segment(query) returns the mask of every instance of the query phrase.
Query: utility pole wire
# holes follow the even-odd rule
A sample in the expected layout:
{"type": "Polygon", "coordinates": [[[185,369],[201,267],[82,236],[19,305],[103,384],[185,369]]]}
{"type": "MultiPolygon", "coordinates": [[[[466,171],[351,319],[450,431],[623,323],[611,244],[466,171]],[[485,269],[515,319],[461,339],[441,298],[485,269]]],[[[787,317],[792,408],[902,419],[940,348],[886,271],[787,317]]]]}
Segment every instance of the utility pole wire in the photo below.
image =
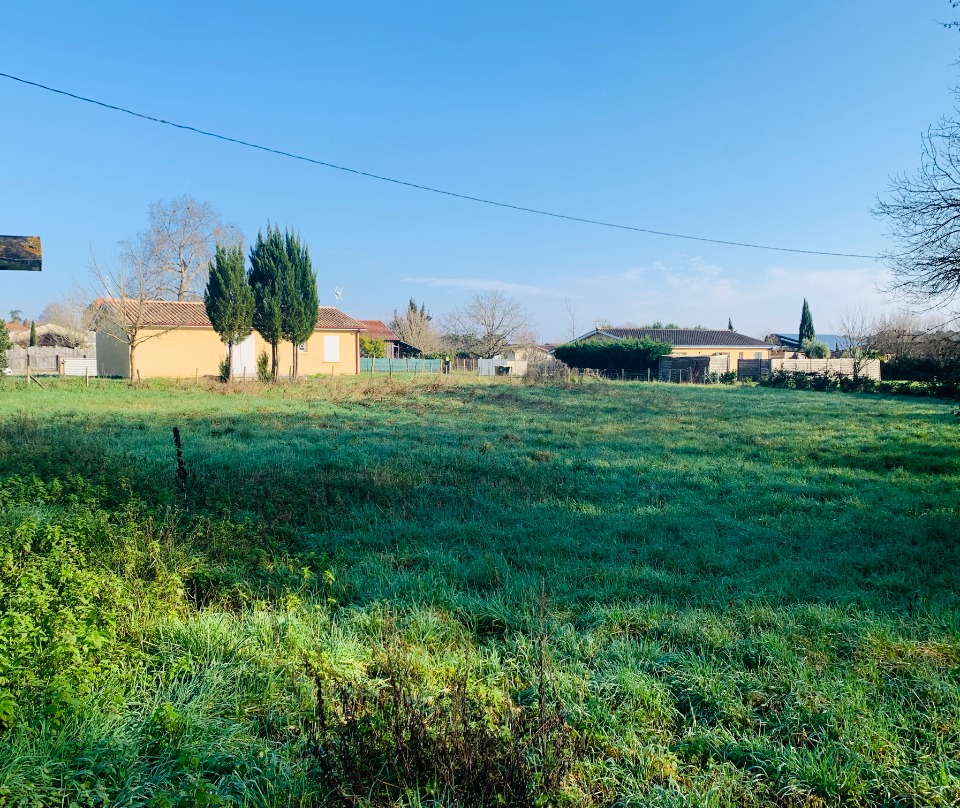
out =
{"type": "Polygon", "coordinates": [[[609,228],[685,240],[760,250],[855,259],[880,260],[882,256],[784,247],[695,236],[608,222],[533,208],[474,196],[376,174],[257,144],[247,141],[156,117],[25,79],[8,73],[0,72],[0,76],[22,84],[145,120],[253,149],[384,182],[482,204],[558,219],[609,228]]]}

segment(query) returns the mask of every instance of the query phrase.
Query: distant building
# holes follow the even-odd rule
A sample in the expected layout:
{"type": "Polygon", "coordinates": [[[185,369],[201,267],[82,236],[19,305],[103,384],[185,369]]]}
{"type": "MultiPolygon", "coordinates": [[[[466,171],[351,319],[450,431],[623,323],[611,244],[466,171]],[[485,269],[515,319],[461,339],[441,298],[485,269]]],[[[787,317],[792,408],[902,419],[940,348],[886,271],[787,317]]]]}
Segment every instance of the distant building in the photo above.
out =
{"type": "Polygon", "coordinates": [[[632,339],[648,339],[673,345],[670,357],[728,355],[730,367],[736,367],[736,362],[741,359],[769,359],[775,346],[763,341],[729,330],[643,328],[609,327],[591,331],[573,341],[602,341],[632,339]]]}
{"type": "MultiPolygon", "coordinates": [[[[773,344],[778,346],[789,352],[797,352],[800,348],[799,334],[776,333],[767,335],[766,339],[773,344]]],[[[829,334],[816,334],[816,340],[825,343],[831,352],[839,352],[844,350],[848,347],[846,339],[842,336],[829,334]]]]}
{"type": "Polygon", "coordinates": [[[379,320],[358,320],[365,328],[364,337],[374,339],[383,339],[385,347],[385,358],[397,358],[418,357],[423,352],[416,346],[410,345],[399,338],[386,324],[379,320]]]}

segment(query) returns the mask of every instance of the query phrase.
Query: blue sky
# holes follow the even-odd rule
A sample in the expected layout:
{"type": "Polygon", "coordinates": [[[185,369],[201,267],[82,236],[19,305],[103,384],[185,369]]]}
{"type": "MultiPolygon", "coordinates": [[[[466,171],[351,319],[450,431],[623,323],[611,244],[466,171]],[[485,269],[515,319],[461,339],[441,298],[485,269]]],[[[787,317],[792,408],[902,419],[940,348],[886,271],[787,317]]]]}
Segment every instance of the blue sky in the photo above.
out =
{"type": "MultiPolygon", "coordinates": [[[[48,3],[40,1],[5,7],[1,71],[161,117],[362,170],[505,202],[646,228],[816,250],[874,254],[888,246],[869,209],[892,175],[917,167],[921,131],[954,108],[960,35],[935,24],[952,16],[948,0],[846,0],[703,2],[272,3],[48,3]]],[[[354,317],[386,319],[412,296],[438,315],[457,307],[478,291],[499,287],[527,305],[545,342],[570,336],[569,302],[581,333],[599,318],[616,323],[663,321],[726,327],[728,316],[746,334],[796,330],[803,298],[809,299],[818,331],[829,332],[841,308],[859,303],[876,312],[893,304],[876,291],[886,280],[878,262],[755,251],[600,228],[483,206],[320,168],[130,118],[0,79],[1,233],[41,235],[44,247],[43,273],[5,273],[0,280],[0,315],[14,308],[33,314],[86,277],[91,249],[104,256],[145,226],[149,203],[188,194],[212,203],[251,240],[267,220],[298,229],[311,249],[323,304],[333,304],[333,288],[343,286],[342,309],[354,317]]]]}

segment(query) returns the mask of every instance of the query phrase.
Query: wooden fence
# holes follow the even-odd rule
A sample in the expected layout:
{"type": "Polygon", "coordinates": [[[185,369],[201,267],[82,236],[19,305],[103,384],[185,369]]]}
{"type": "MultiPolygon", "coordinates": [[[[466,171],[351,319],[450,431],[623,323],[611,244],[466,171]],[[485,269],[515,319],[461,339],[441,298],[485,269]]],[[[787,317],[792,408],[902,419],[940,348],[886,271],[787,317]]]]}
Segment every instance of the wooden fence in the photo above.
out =
{"type": "MultiPolygon", "coordinates": [[[[738,360],[738,378],[762,378],[779,371],[825,375],[832,374],[853,377],[855,368],[855,360],[847,358],[813,359],[801,358],[795,359],[776,358],[770,359],[738,360]]],[[[868,360],[862,363],[859,374],[863,378],[880,379],[880,360],[868,360]]]]}
{"type": "Polygon", "coordinates": [[[28,363],[31,373],[53,374],[62,372],[62,360],[69,358],[96,358],[96,348],[38,347],[13,347],[7,351],[8,366],[13,374],[26,374],[28,363]]]}
{"type": "Polygon", "coordinates": [[[711,356],[665,356],[660,358],[658,368],[658,380],[662,382],[688,383],[702,383],[710,380],[714,374],[718,375],[727,372],[729,365],[729,358],[725,353],[711,356]]]}

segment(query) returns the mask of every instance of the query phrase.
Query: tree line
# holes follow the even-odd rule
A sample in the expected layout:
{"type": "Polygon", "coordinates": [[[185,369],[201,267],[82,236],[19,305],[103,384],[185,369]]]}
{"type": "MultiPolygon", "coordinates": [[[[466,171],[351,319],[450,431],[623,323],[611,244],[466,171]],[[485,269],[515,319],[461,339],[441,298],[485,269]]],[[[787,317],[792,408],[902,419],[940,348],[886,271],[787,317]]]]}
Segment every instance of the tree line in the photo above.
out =
{"type": "Polygon", "coordinates": [[[283,340],[293,344],[292,376],[298,378],[298,345],[309,339],[318,321],[319,305],[316,279],[307,247],[296,233],[268,225],[265,237],[260,231],[249,255],[250,269],[246,267],[242,245],[216,245],[215,255],[208,268],[208,277],[203,299],[208,316],[215,330],[227,346],[227,379],[233,378],[233,348],[256,330],[271,347],[271,376],[275,381],[279,374],[279,345],[283,340]]]}

